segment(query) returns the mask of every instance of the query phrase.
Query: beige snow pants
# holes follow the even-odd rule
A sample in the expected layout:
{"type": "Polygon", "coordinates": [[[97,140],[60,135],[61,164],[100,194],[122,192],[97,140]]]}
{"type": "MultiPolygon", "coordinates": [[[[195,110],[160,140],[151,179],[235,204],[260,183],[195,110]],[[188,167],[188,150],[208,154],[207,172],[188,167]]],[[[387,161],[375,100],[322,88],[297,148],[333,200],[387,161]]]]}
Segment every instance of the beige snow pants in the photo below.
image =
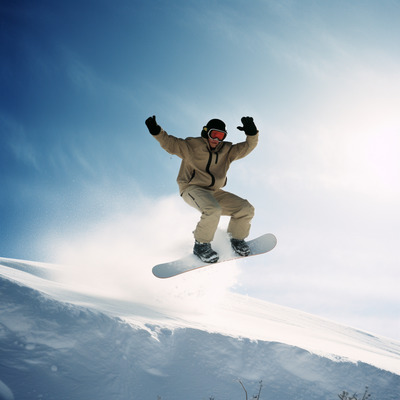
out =
{"type": "Polygon", "coordinates": [[[254,215],[254,208],[247,200],[243,199],[238,196],[220,189],[215,191],[206,189],[195,185],[191,185],[182,192],[182,198],[191,206],[197,209],[201,212],[201,217],[193,233],[196,241],[203,243],[210,243],[213,239],[221,216],[231,216],[227,231],[233,238],[242,240],[248,236],[250,229],[252,219],[254,215]]]}

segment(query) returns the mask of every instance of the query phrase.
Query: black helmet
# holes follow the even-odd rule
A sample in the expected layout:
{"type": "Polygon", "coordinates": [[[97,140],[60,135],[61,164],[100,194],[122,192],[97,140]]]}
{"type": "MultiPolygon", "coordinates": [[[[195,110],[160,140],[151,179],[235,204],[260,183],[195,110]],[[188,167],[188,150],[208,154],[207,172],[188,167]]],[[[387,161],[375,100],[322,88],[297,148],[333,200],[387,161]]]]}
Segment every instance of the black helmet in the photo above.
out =
{"type": "Polygon", "coordinates": [[[208,131],[211,129],[215,129],[226,132],[226,126],[224,122],[222,120],[218,119],[212,119],[206,124],[208,125],[204,126],[202,131],[201,136],[205,138],[208,138],[208,131]]]}

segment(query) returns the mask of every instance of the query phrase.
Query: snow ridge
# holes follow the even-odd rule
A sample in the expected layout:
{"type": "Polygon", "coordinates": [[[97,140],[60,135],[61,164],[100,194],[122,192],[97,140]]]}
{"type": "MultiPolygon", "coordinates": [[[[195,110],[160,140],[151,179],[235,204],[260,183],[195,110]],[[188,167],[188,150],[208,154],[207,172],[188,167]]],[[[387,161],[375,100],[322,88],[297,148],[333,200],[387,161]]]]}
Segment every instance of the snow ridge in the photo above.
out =
{"type": "Polygon", "coordinates": [[[219,301],[213,312],[177,313],[164,309],[113,298],[103,298],[82,292],[77,292],[57,280],[59,267],[24,261],[0,259],[0,399],[117,399],[156,399],[158,395],[164,400],[208,399],[213,396],[217,399],[243,399],[243,392],[238,382],[240,378],[248,389],[256,391],[259,380],[263,381],[262,398],[278,400],[292,398],[308,400],[334,399],[341,390],[361,392],[367,384],[374,399],[397,400],[400,389],[400,345],[396,342],[335,324],[301,312],[232,294],[219,301]],[[373,362],[361,361],[369,357],[373,362]],[[377,368],[375,364],[382,364],[384,368],[377,368]]]}

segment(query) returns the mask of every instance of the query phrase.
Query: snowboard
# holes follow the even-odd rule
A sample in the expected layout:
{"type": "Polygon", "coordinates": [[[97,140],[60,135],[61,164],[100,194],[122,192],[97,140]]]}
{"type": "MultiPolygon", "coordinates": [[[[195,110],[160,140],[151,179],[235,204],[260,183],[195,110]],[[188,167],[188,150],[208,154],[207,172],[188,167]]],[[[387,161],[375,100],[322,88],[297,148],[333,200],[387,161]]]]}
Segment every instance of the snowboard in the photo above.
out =
{"type": "Polygon", "coordinates": [[[218,262],[214,263],[206,263],[202,261],[195,255],[191,254],[177,260],[165,263],[159,264],[153,267],[152,271],[155,276],[159,278],[169,278],[197,269],[218,264],[224,262],[241,258],[247,258],[251,256],[259,255],[270,251],[277,245],[277,239],[273,234],[269,233],[246,242],[251,249],[249,256],[243,257],[238,255],[233,251],[229,254],[220,258],[218,262]]]}

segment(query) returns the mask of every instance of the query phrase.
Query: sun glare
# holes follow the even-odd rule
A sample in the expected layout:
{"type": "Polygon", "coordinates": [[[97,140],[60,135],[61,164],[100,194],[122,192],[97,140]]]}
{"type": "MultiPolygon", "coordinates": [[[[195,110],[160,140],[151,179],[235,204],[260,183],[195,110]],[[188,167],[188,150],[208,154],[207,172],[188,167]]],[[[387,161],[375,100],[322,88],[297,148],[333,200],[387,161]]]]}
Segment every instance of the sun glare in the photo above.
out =
{"type": "Polygon", "coordinates": [[[349,160],[348,172],[352,178],[352,182],[354,186],[364,192],[365,191],[369,194],[373,194],[379,197],[386,197],[400,194],[400,160],[399,156],[400,144],[399,134],[393,131],[380,131],[358,139],[358,143],[351,146],[352,150],[351,154],[348,154],[348,162],[349,160]]]}
{"type": "Polygon", "coordinates": [[[393,130],[383,130],[378,132],[342,133],[340,140],[337,136],[335,142],[325,139],[316,145],[316,150],[323,159],[320,164],[323,169],[322,176],[326,185],[332,188],[343,188],[347,190],[370,196],[375,196],[381,198],[388,198],[400,195],[400,133],[393,130]]]}
{"type": "Polygon", "coordinates": [[[367,143],[367,151],[369,171],[373,179],[372,183],[376,184],[377,188],[389,193],[399,193],[400,187],[400,132],[388,131],[386,132],[382,132],[371,137],[369,139],[367,143]]]}

